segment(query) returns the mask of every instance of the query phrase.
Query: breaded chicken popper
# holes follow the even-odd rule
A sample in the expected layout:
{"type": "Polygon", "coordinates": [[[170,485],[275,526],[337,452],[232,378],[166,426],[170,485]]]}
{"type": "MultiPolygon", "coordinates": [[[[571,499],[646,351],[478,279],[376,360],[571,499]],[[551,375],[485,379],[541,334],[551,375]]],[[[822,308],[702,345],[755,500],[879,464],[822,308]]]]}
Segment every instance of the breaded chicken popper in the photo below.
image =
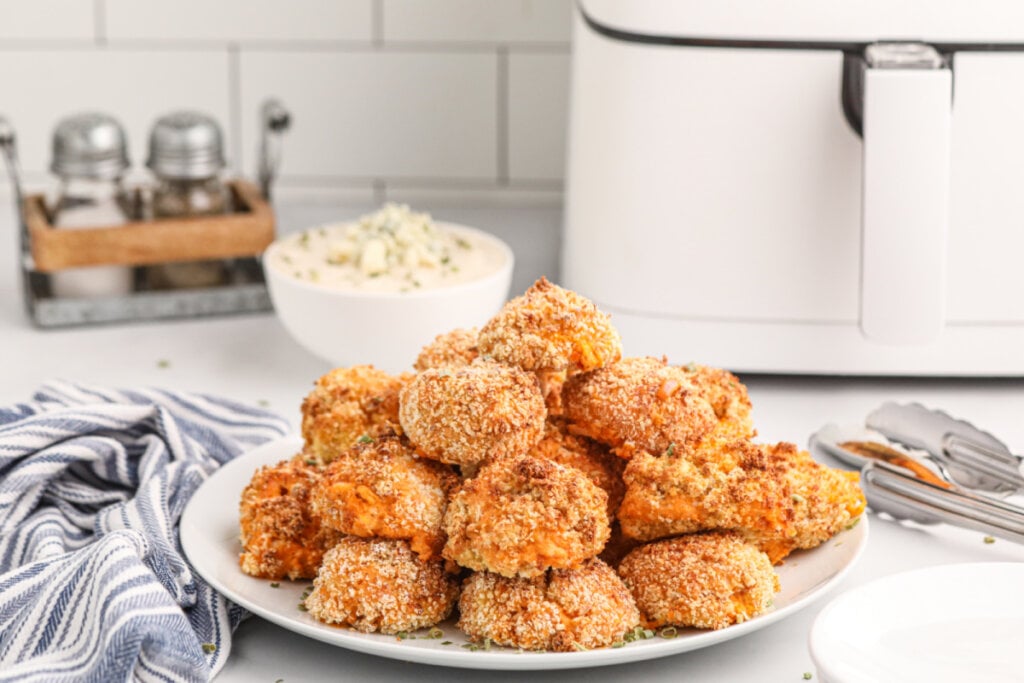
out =
{"type": "Polygon", "coordinates": [[[322,525],[320,518],[312,510],[309,503],[310,492],[320,479],[320,472],[300,457],[259,468],[243,491],[240,503],[240,538],[243,549],[239,559],[242,571],[252,576],[269,579],[308,579],[314,576],[326,550],[341,538],[341,534],[322,525]]]}
{"type": "Polygon", "coordinates": [[[318,379],[312,392],[306,396],[302,404],[301,430],[307,453],[323,464],[331,462],[337,454],[346,450],[364,435],[372,436],[400,429],[398,420],[399,392],[403,385],[412,378],[410,374],[394,376],[368,365],[333,369],[318,379]]]}
{"type": "Polygon", "coordinates": [[[368,539],[346,536],[328,552],[314,581],[312,593],[305,600],[304,605],[311,615],[326,623],[350,626],[359,631],[392,634],[433,626],[451,613],[459,593],[458,578],[445,572],[442,560],[422,561],[409,547],[405,541],[389,539],[368,539]]]}
{"type": "Polygon", "coordinates": [[[538,384],[533,376],[515,367],[480,359],[466,366],[430,369],[419,374],[401,391],[399,416],[404,432],[420,454],[442,462],[472,468],[488,460],[514,457],[524,454],[542,437],[546,412],[538,384]]]}
{"type": "Polygon", "coordinates": [[[600,552],[608,538],[607,494],[578,471],[551,461],[527,457],[494,461],[484,466],[474,478],[467,480],[449,502],[444,524],[448,539],[443,552],[444,557],[470,569],[493,572],[504,576],[530,578],[542,574],[550,568],[571,568],[600,552]]]}
{"type": "Polygon", "coordinates": [[[414,364],[414,368],[420,372],[430,369],[448,367],[457,367],[470,364],[479,356],[478,347],[478,330],[474,328],[458,328],[439,335],[422,349],[414,364]]]}
{"type": "Polygon", "coordinates": [[[778,579],[766,554],[744,540],[737,534],[726,532],[710,532],[679,537],[647,544],[634,549],[619,563],[618,572],[634,596],[645,626],[655,628],[667,625],[717,629],[745,621],[764,612],[771,606],[774,593],[780,589],[778,579]]]}
{"type": "Polygon", "coordinates": [[[561,652],[606,647],[620,640],[623,634],[639,624],[639,614],[629,591],[614,571],[600,560],[591,559],[574,569],[554,570],[531,579],[503,577],[489,572],[476,572],[465,580],[459,602],[460,618],[458,625],[474,642],[489,640],[500,645],[531,650],[551,650],[561,652]]]}
{"type": "Polygon", "coordinates": [[[734,530],[768,554],[774,565],[795,549],[816,547],[851,523],[865,508],[865,499],[857,483],[859,474],[832,469],[815,462],[808,453],[789,443],[765,445],[742,440],[722,440],[710,438],[691,446],[676,449],[670,456],[640,452],[628,463],[624,474],[627,490],[619,511],[619,521],[626,536],[645,541],[705,530],[734,530]]]}
{"type": "Polygon", "coordinates": [[[562,392],[564,415],[572,432],[592,438],[611,447],[616,454],[627,459],[639,451],[661,453],[697,440],[712,431],[717,423],[717,417],[712,407],[684,369],[669,365],[666,360],[647,357],[625,358],[606,367],[569,378],[562,392]]]}
{"type": "Polygon", "coordinates": [[[321,480],[313,489],[310,498],[312,508],[325,525],[343,533],[364,537],[407,539],[412,550],[424,560],[439,556],[444,545],[443,518],[449,498],[461,481],[450,467],[438,462],[417,457],[413,450],[394,434],[375,438],[362,437],[356,445],[336,458],[323,472],[321,480]]]}
{"type": "Polygon", "coordinates": [[[530,371],[557,371],[580,372],[602,367],[621,357],[621,340],[608,315],[602,312],[588,299],[575,292],[561,288],[542,277],[522,295],[511,300],[479,331],[479,353],[530,371]]]}

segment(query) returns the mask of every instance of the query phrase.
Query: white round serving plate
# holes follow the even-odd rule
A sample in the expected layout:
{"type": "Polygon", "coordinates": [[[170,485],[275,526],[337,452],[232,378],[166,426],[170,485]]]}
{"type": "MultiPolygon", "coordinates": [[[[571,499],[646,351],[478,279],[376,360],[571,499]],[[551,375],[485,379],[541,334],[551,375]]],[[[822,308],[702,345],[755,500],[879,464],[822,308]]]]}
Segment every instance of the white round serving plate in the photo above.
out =
{"type": "Polygon", "coordinates": [[[1024,652],[1024,562],[947,564],[888,576],[843,593],[828,604],[814,621],[809,638],[811,655],[823,683],[857,683],[879,681],[962,683],[969,681],[1024,681],[1024,668],[1021,657],[1024,652]]]}
{"type": "Polygon", "coordinates": [[[258,467],[287,459],[302,450],[302,439],[290,437],[263,445],[231,461],[212,475],[191,498],[180,521],[180,537],[185,553],[196,571],[226,597],[256,614],[291,631],[347,649],[405,661],[464,668],[505,670],[565,669],[617,664],[661,657],[702,648],[756,631],[791,615],[826,595],[847,573],[863,552],[869,535],[866,515],[858,524],[815,549],[792,554],[777,570],[782,585],[770,611],[749,621],[719,630],[680,629],[676,637],[669,639],[659,637],[633,642],[621,647],[567,653],[525,652],[494,646],[487,650],[462,647],[469,642],[451,619],[439,625],[444,637],[428,639],[426,629],[400,640],[394,636],[362,633],[321,623],[297,606],[310,581],[295,582],[281,581],[278,588],[273,588],[270,581],[250,577],[239,570],[238,505],[241,493],[258,467]]]}

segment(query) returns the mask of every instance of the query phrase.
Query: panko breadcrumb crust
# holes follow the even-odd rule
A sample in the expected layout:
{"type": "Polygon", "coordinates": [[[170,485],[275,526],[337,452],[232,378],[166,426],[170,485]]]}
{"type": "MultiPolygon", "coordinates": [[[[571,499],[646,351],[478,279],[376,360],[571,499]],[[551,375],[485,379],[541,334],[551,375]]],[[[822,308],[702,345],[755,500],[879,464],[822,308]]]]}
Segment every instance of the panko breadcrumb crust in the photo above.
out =
{"type": "Polygon", "coordinates": [[[469,365],[451,368],[429,369],[419,374],[401,390],[399,416],[405,434],[423,456],[446,463],[473,467],[488,460],[514,457],[525,454],[542,436],[546,414],[543,398],[535,377],[517,368],[486,360],[478,360],[469,365]]]}
{"type": "Polygon", "coordinates": [[[600,552],[610,534],[607,510],[607,494],[579,472],[552,461],[523,457],[493,462],[483,467],[475,477],[466,481],[450,501],[445,518],[445,529],[449,538],[442,554],[461,566],[478,571],[488,571],[509,577],[535,577],[552,568],[571,568],[600,552]]]}
{"type": "Polygon", "coordinates": [[[393,376],[370,365],[335,368],[318,379],[311,393],[306,396],[301,407],[301,432],[306,445],[306,452],[323,464],[327,464],[365,435],[373,436],[391,431],[400,431],[398,416],[400,388],[413,377],[409,373],[393,376]]]}
{"type": "Polygon", "coordinates": [[[666,360],[649,357],[630,357],[594,371],[569,377],[562,391],[563,410],[571,431],[594,439],[611,447],[616,454],[627,459],[639,451],[657,453],[698,440],[713,430],[717,423],[717,417],[711,405],[693,383],[685,370],[668,364],[666,360]]]}
{"type": "Polygon", "coordinates": [[[697,391],[711,406],[717,418],[717,423],[713,431],[720,438],[750,439],[756,435],[752,418],[752,405],[746,388],[734,374],[726,370],[697,364],[690,364],[683,367],[689,379],[697,391]]]}
{"type": "Polygon", "coordinates": [[[489,572],[475,572],[465,580],[459,602],[460,619],[457,626],[476,642],[488,639],[496,644],[530,650],[550,650],[562,652],[605,647],[618,641],[639,623],[639,613],[629,591],[613,570],[600,560],[592,559],[573,569],[553,570],[531,579],[503,577],[489,572]]]}
{"type": "Polygon", "coordinates": [[[445,619],[451,613],[459,593],[458,579],[444,571],[442,561],[422,561],[403,540],[368,539],[346,536],[326,553],[310,594],[303,603],[312,616],[327,623],[350,626],[359,631],[392,634],[431,626],[445,619]]]}
{"type": "Polygon", "coordinates": [[[477,348],[478,338],[478,328],[457,328],[448,332],[440,334],[430,343],[423,348],[414,363],[414,368],[419,372],[430,369],[463,366],[471,363],[480,355],[477,348]]]}
{"type": "Polygon", "coordinates": [[[449,497],[459,485],[461,479],[447,465],[420,457],[395,434],[376,438],[364,437],[353,447],[339,456],[323,471],[321,479],[313,489],[310,500],[313,511],[319,516],[323,524],[343,533],[363,537],[395,538],[408,540],[413,551],[424,559],[439,557],[445,541],[443,518],[449,497]]]}
{"type": "Polygon", "coordinates": [[[550,460],[582,472],[608,495],[608,515],[610,520],[614,518],[625,492],[625,485],[622,476],[626,462],[613,455],[605,446],[585,437],[567,433],[567,425],[561,420],[549,419],[545,426],[544,437],[527,453],[531,457],[550,460]]]}
{"type": "Polygon", "coordinates": [[[531,371],[546,370],[580,372],[602,367],[620,358],[622,349],[619,335],[612,325],[609,316],[601,311],[589,300],[575,292],[561,288],[542,277],[522,295],[511,300],[480,330],[478,346],[480,354],[531,371]]]}
{"type": "Polygon", "coordinates": [[[730,532],[713,532],[684,536],[647,544],[634,549],[619,563],[618,572],[633,595],[647,628],[657,628],[665,625],[717,629],[745,621],[764,612],[771,606],[774,593],[779,590],[778,578],[766,554],[730,532]]]}
{"type": "Polygon", "coordinates": [[[672,456],[639,453],[627,464],[624,474],[627,490],[618,514],[623,533],[632,538],[645,541],[698,531],[716,529],[735,530],[766,552],[774,565],[795,549],[815,547],[843,529],[865,509],[865,499],[858,485],[858,473],[832,469],[815,462],[808,453],[789,443],[767,445],[741,440],[708,439],[690,447],[677,449],[672,456]]]}
{"type": "Polygon", "coordinates": [[[239,560],[242,571],[252,576],[269,579],[308,579],[314,577],[325,551],[340,538],[340,534],[322,525],[320,519],[311,509],[309,503],[310,492],[320,478],[318,470],[304,461],[301,455],[272,466],[265,466],[256,471],[242,493],[240,504],[240,540],[243,547],[239,560]]]}

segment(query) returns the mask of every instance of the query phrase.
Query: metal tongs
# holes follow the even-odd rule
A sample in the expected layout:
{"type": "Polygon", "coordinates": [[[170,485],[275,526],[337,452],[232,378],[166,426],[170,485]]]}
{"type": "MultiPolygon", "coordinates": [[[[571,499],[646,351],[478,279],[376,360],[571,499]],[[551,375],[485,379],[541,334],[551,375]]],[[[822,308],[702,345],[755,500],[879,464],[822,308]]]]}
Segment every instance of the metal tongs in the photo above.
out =
{"type": "Polygon", "coordinates": [[[869,504],[875,511],[924,524],[946,523],[1024,544],[1024,508],[1002,501],[1001,497],[1024,491],[1020,457],[1015,455],[998,439],[966,422],[917,404],[902,405],[887,403],[867,417],[865,429],[846,429],[828,424],[812,436],[810,444],[812,451],[823,453],[861,469],[861,484],[869,504]]]}

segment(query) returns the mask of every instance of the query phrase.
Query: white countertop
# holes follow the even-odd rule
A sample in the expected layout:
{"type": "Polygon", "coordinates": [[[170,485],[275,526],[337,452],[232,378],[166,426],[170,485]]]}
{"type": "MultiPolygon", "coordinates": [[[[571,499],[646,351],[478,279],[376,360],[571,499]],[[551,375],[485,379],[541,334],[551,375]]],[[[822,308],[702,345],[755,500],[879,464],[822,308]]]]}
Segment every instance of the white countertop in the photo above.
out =
{"type": "MultiPolygon", "coordinates": [[[[54,378],[127,387],[149,385],[219,394],[245,401],[264,402],[297,424],[299,404],[314,380],[330,367],[295,345],[271,314],[227,318],[48,331],[34,330],[23,311],[15,268],[14,237],[7,206],[0,206],[0,395],[0,404],[24,401],[43,380],[54,378]]],[[[789,440],[805,446],[809,434],[826,422],[857,423],[883,400],[918,401],[961,416],[996,434],[1019,452],[1024,446],[1024,380],[884,380],[747,376],[760,440],[789,440]]],[[[825,602],[819,602],[799,613],[747,636],[691,653],[615,667],[549,672],[489,672],[490,681],[521,680],[598,683],[628,677],[648,681],[802,681],[804,672],[814,671],[806,646],[810,624],[825,602]]],[[[351,652],[302,637],[253,616],[237,630],[230,659],[217,680],[221,682],[363,680],[477,681],[481,672],[410,664],[351,652]]],[[[949,563],[987,561],[1024,561],[1024,548],[1002,540],[986,545],[982,534],[950,528],[903,525],[871,515],[869,543],[862,559],[836,591],[842,591],[882,576],[913,568],[949,563]]],[[[519,259],[514,287],[521,290],[534,276],[554,271],[557,245],[557,211],[463,210],[444,217],[489,228],[512,242],[519,259]]]]}

